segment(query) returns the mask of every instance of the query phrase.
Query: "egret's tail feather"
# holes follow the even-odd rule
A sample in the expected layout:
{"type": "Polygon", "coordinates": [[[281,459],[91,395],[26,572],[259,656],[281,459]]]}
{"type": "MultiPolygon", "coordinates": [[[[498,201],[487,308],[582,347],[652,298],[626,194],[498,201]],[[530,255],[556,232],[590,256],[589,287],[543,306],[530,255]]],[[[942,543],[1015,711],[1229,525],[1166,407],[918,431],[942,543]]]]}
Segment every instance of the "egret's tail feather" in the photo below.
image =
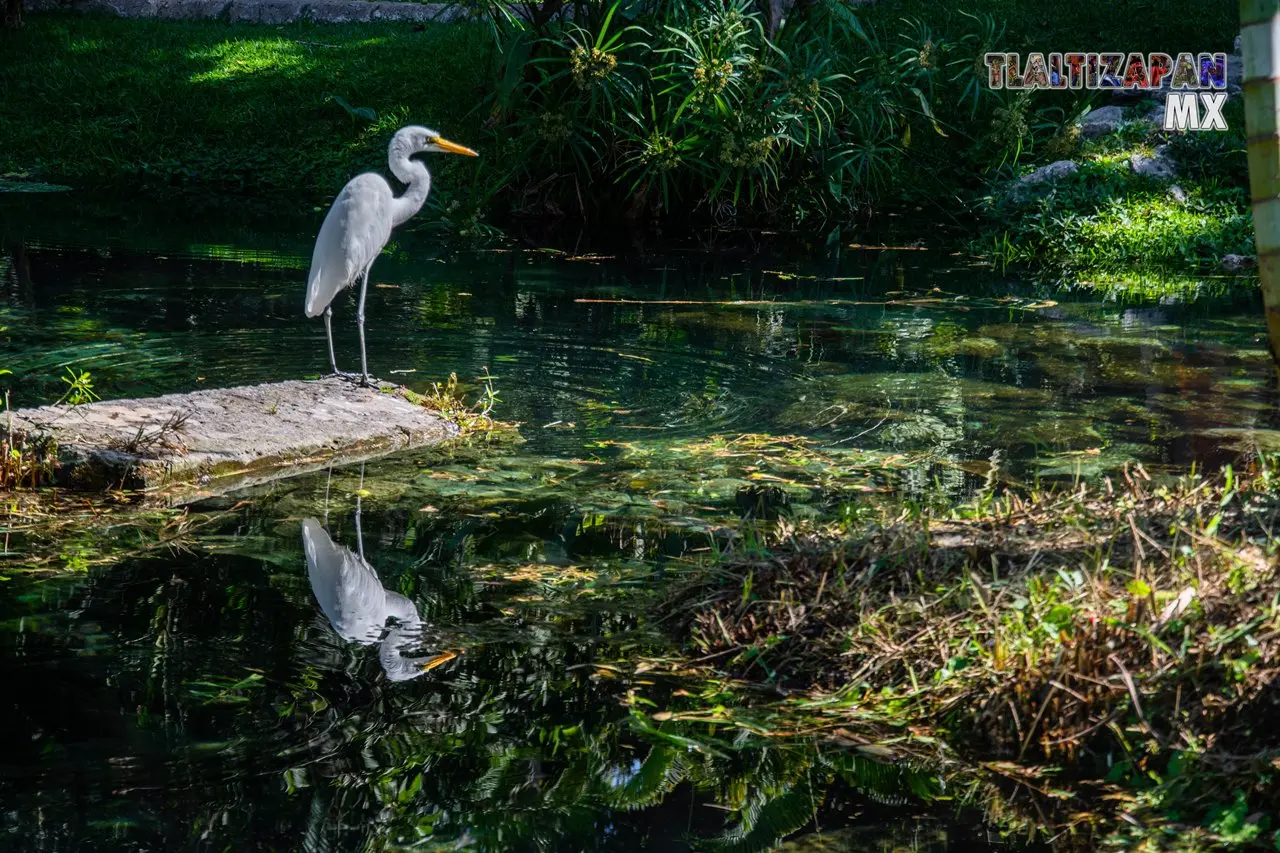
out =
{"type": "Polygon", "coordinates": [[[321,281],[323,274],[323,267],[316,266],[312,269],[309,278],[306,295],[305,314],[308,318],[314,318],[323,312],[326,305],[319,304],[321,288],[317,286],[321,281]]]}

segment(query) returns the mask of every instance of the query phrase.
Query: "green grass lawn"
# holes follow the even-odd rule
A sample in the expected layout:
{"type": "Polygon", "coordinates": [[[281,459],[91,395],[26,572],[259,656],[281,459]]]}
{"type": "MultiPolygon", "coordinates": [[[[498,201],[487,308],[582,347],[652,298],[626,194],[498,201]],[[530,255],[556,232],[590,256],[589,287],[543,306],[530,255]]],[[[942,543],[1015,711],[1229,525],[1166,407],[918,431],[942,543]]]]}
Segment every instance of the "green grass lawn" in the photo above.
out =
{"type": "MultiPolygon", "coordinates": [[[[77,186],[189,187],[266,195],[294,193],[316,204],[332,196],[356,170],[372,167],[385,171],[385,146],[395,128],[408,123],[423,123],[462,143],[477,146],[481,117],[471,112],[485,90],[487,34],[477,25],[443,24],[416,29],[403,24],[259,26],[210,22],[168,22],[35,14],[20,33],[0,32],[0,172],[23,172],[77,186]],[[376,112],[376,121],[352,116],[333,96],[376,112]]],[[[441,158],[441,172],[470,166],[441,158]]]]}

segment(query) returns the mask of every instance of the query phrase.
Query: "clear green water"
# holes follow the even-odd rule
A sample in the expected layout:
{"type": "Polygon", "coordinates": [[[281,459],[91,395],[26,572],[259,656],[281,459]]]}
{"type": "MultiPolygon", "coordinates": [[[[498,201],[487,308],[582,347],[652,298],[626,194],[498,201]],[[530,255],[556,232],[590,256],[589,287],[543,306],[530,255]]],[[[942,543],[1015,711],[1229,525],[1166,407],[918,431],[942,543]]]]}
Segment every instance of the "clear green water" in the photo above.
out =
{"type": "MultiPolygon", "coordinates": [[[[1163,302],[1017,284],[946,253],[857,251],[821,244],[774,254],[735,247],[645,252],[596,248],[595,256],[522,247],[446,248],[428,231],[407,231],[375,268],[367,312],[372,371],[421,391],[455,370],[468,384],[487,367],[497,379],[500,418],[521,422],[525,444],[501,451],[459,447],[289,480],[195,508],[184,545],[98,562],[95,541],[10,538],[0,575],[0,846],[25,850],[417,849],[682,850],[695,838],[733,849],[760,849],[784,836],[826,829],[828,850],[998,849],[973,820],[926,801],[944,793],[929,768],[879,765],[823,742],[758,739],[741,730],[653,722],[650,713],[686,706],[691,685],[668,673],[632,674],[633,663],[670,652],[662,633],[638,615],[646,594],[760,503],[761,486],[777,486],[796,517],[830,517],[874,487],[965,496],[989,477],[1021,480],[1098,475],[1132,460],[1155,472],[1197,460],[1215,465],[1270,437],[1274,406],[1256,296],[1209,286],[1163,302]],[[460,654],[409,681],[388,678],[387,648],[344,641],[322,608],[324,571],[361,552],[382,586],[407,598],[422,621],[396,637],[407,655],[460,654]],[[50,577],[22,572],[23,552],[52,546],[69,572],[50,577]],[[310,518],[324,531],[309,566],[302,531],[310,518]],[[747,442],[744,433],[795,439],[747,442]]],[[[302,284],[318,215],[291,222],[244,212],[94,211],[63,195],[0,204],[0,360],[19,407],[58,399],[66,364],[89,372],[104,398],[303,377],[325,370],[323,324],[302,318],[302,284]]],[[[353,297],[335,306],[340,365],[356,364],[353,297]]]]}

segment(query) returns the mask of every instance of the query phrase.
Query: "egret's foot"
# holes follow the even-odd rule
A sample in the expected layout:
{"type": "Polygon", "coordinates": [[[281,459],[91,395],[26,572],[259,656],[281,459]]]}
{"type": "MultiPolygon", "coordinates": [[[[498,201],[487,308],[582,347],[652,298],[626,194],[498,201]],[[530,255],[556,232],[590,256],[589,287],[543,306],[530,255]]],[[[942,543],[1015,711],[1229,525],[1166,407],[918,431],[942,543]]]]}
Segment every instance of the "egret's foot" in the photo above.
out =
{"type": "Polygon", "coordinates": [[[330,373],[328,378],[336,378],[354,382],[358,382],[362,380],[361,374],[341,371],[337,371],[330,373]]]}
{"type": "Polygon", "coordinates": [[[358,376],[359,382],[358,384],[362,387],[377,388],[381,386],[381,380],[375,377],[366,374],[362,376],[358,376]]]}

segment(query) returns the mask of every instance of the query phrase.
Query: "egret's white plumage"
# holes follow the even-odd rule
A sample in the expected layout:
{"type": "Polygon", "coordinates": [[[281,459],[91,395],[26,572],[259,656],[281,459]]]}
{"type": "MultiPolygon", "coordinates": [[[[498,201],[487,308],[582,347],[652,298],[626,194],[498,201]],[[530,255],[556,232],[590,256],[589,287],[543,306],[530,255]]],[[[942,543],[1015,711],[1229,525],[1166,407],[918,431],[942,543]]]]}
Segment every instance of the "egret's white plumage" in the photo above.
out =
{"type": "Polygon", "coordinates": [[[343,375],[337,369],[331,329],[332,302],[339,292],[360,280],[361,287],[357,317],[361,344],[361,381],[369,383],[364,335],[364,305],[370,269],[390,237],[391,230],[416,214],[424,204],[430,189],[431,177],[424,163],[414,158],[418,153],[441,152],[477,156],[474,151],[441,138],[435,131],[419,126],[406,126],[395,134],[388,147],[389,167],[395,177],[406,185],[406,191],[398,198],[385,179],[373,173],[364,173],[350,180],[334,201],[319,231],[313,253],[305,301],[305,313],[309,319],[324,313],[331,366],[335,375],[343,375]]]}
{"type": "Polygon", "coordinates": [[[384,588],[371,565],[361,556],[334,542],[316,519],[305,519],[302,524],[302,536],[310,583],[317,602],[336,633],[345,640],[366,645],[380,644],[379,658],[389,680],[402,681],[414,678],[431,668],[452,658],[452,654],[405,657],[401,651],[412,646],[420,634],[423,623],[413,602],[404,596],[384,588]],[[393,617],[396,623],[388,630],[386,622],[393,617]]]}
{"type": "Polygon", "coordinates": [[[324,312],[339,292],[354,283],[370,267],[388,240],[391,232],[390,203],[394,195],[387,181],[375,174],[367,173],[353,178],[334,201],[319,231],[312,258],[306,297],[305,313],[308,318],[314,318],[324,312]]]}

